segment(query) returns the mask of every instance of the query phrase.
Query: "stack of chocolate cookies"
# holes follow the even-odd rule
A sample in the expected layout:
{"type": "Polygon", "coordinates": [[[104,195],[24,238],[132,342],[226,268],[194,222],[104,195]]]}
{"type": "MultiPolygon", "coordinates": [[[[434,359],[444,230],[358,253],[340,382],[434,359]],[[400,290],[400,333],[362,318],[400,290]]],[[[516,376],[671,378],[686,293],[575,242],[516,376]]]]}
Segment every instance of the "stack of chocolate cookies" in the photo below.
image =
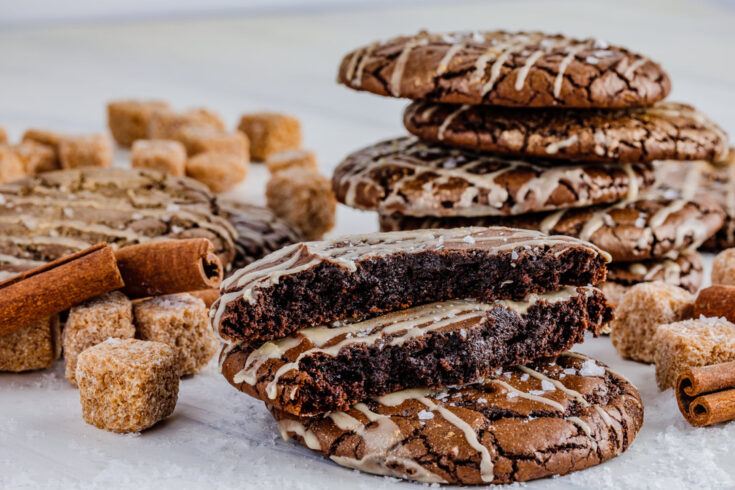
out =
{"type": "Polygon", "coordinates": [[[339,464],[371,473],[434,483],[485,484],[528,480],[582,469],[614,457],[628,447],[642,424],[643,409],[636,389],[621,376],[593,360],[567,350],[589,331],[597,334],[613,313],[600,290],[592,286],[604,280],[609,256],[594,245],[578,239],[500,227],[382,232],[290,245],[239,270],[223,282],[220,298],[212,305],[211,322],[225,343],[220,358],[221,372],[234,387],[267,403],[284,438],[293,438],[339,464]]]}
{"type": "Polygon", "coordinates": [[[662,101],[670,91],[669,77],[658,64],[637,53],[593,39],[581,40],[539,33],[482,32],[443,34],[420,33],[410,37],[400,37],[356,49],[343,58],[337,80],[349,87],[382,95],[414,99],[404,112],[404,125],[412,135],[381,142],[349,155],[335,170],[332,183],[339,201],[351,207],[378,211],[382,231],[478,225],[501,225],[527,228],[589,240],[613,256],[605,290],[615,299],[627,286],[644,281],[662,280],[694,291],[701,285],[702,261],[695,251],[723,225],[724,213],[718,204],[699,195],[661,193],[657,190],[653,161],[723,160],[728,152],[728,137],[717,125],[689,105],[662,101]]]}

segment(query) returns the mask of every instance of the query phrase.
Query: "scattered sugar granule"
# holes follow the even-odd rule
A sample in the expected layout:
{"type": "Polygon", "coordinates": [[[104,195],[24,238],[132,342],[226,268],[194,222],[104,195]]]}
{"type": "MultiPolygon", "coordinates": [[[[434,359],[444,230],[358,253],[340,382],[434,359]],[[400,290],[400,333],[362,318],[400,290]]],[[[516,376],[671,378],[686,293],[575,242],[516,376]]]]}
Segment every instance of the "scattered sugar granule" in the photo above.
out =
{"type": "Polygon", "coordinates": [[[520,380],[525,382],[526,381],[530,378],[529,374],[525,373],[521,375],[520,380]]]}
{"type": "Polygon", "coordinates": [[[555,391],[556,388],[555,388],[554,384],[549,381],[545,380],[542,380],[541,384],[543,392],[544,391],[555,391]]]}
{"type": "Polygon", "coordinates": [[[580,375],[585,376],[603,376],[605,373],[605,368],[597,364],[593,359],[589,359],[584,362],[580,370],[580,375]]]}
{"type": "Polygon", "coordinates": [[[566,375],[576,375],[577,373],[577,372],[575,368],[565,368],[562,372],[566,375]]]}
{"type": "Polygon", "coordinates": [[[421,410],[418,414],[419,421],[420,420],[430,420],[434,418],[434,414],[431,412],[427,410],[421,410]]]}
{"type": "Polygon", "coordinates": [[[482,397],[477,399],[477,403],[479,403],[483,404],[487,403],[487,399],[482,397]]]}

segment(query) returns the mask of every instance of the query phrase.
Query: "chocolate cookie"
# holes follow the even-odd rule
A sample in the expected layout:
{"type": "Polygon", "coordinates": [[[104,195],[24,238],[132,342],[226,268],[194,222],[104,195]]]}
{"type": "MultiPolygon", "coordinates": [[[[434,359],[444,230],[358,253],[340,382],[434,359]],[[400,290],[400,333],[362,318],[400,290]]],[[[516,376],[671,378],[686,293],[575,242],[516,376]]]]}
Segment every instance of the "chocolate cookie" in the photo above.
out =
{"type": "Polygon", "coordinates": [[[604,281],[609,256],[590,244],[568,237],[547,236],[537,232],[494,227],[386,233],[346,236],[327,241],[302,243],[285,247],[238,271],[224,281],[221,287],[221,297],[211,306],[212,325],[227,342],[243,341],[254,344],[287,336],[305,327],[376,315],[426,303],[469,298],[485,302],[501,299],[521,300],[529,294],[554,291],[565,285],[583,286],[604,281]]]}
{"type": "Polygon", "coordinates": [[[595,39],[580,40],[534,32],[509,33],[504,31],[433,34],[422,31],[413,36],[402,36],[356,49],[344,57],[339,68],[338,81],[351,88],[388,96],[462,104],[536,107],[611,108],[646,106],[664,99],[670,91],[670,78],[658,64],[640,55],[595,39]]]}
{"type": "Polygon", "coordinates": [[[292,228],[267,208],[234,201],[219,201],[221,214],[231,222],[237,232],[237,237],[235,241],[236,256],[232,265],[234,269],[239,269],[264,256],[285,246],[298,242],[302,240],[297,231],[292,228]]]}
{"type": "Polygon", "coordinates": [[[654,259],[638,262],[620,262],[608,264],[608,273],[607,280],[599,286],[611,304],[617,305],[625,292],[634,285],[643,282],[663,282],[680,287],[694,294],[700,288],[703,278],[703,265],[701,257],[698,253],[692,252],[680,255],[674,259],[654,259]]]}
{"type": "Polygon", "coordinates": [[[702,250],[719,251],[728,248],[735,247],[735,151],[731,150],[726,161],[719,165],[713,165],[704,161],[693,162],[687,164],[675,162],[660,162],[656,167],[658,189],[666,196],[672,198],[690,198],[709,199],[721,206],[726,216],[723,226],[708,240],[702,246],[702,250]]]}
{"type": "Polygon", "coordinates": [[[589,330],[596,334],[612,319],[612,308],[607,305],[604,295],[598,289],[566,287],[556,292],[539,295],[532,294],[523,301],[497,300],[491,303],[461,300],[432,303],[358,322],[307,328],[285,338],[265,343],[256,349],[246,344],[227,346],[222,355],[222,372],[228,381],[239,389],[279,409],[295,415],[315,415],[331,411],[347,409],[359,401],[403,389],[419,387],[438,388],[442,386],[472,383],[488,375],[497,367],[522,364],[541,357],[555,356],[584,340],[584,332],[589,330]]]}
{"type": "Polygon", "coordinates": [[[650,164],[561,164],[557,162],[537,160],[519,160],[475,151],[458,149],[421,141],[414,137],[403,137],[381,142],[351,154],[335,169],[332,182],[337,199],[348,206],[369,210],[379,210],[382,214],[397,213],[413,216],[444,216],[513,215],[619,201],[624,198],[634,199],[640,189],[648,188],[653,182],[654,175],[650,164]]]}
{"type": "Polygon", "coordinates": [[[525,366],[501,369],[479,383],[437,390],[415,389],[401,391],[359,403],[347,411],[302,418],[271,408],[283,438],[294,438],[307,447],[324,455],[340,465],[370,473],[432,483],[476,484],[509,483],[565,474],[598,464],[618,455],[629,447],[643,423],[643,406],[637,389],[622,376],[586,356],[569,352],[554,358],[546,358],[525,366]]]}
{"type": "Polygon", "coordinates": [[[508,217],[472,217],[422,218],[399,215],[380,215],[380,226],[383,231],[447,228],[462,226],[509,226],[555,234],[573,236],[590,242],[610,254],[614,262],[631,262],[655,258],[676,257],[682,252],[695,250],[707,240],[722,226],[725,214],[719,206],[711,201],[678,199],[650,198],[604,206],[569,209],[556,212],[508,217]]]}
{"type": "Polygon", "coordinates": [[[216,252],[226,265],[234,259],[236,231],[226,219],[219,215],[215,198],[203,185],[191,179],[174,177],[152,171],[115,168],[84,168],[49,172],[0,186],[0,269],[20,266],[24,264],[38,265],[104,241],[118,247],[164,238],[206,237],[213,242],[216,252]]]}
{"type": "Polygon", "coordinates": [[[612,110],[532,109],[442,104],[417,100],[404,111],[404,123],[409,132],[425,140],[465,148],[506,154],[566,160],[604,162],[648,162],[665,159],[676,160],[721,160],[726,157],[728,149],[728,136],[724,131],[700,112],[688,105],[663,101],[653,106],[612,110]]]}

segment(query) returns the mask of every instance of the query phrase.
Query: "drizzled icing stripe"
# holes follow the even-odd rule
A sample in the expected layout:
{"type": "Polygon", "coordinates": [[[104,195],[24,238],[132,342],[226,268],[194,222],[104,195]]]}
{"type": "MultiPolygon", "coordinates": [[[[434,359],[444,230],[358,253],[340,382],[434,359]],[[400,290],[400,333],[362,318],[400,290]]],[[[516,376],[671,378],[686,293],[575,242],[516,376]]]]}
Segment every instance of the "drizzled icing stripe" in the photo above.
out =
{"type": "Polygon", "coordinates": [[[634,62],[627,68],[623,74],[624,78],[630,79],[638,68],[648,62],[648,58],[642,57],[634,62]]]}
{"type": "Polygon", "coordinates": [[[573,397],[583,406],[589,406],[589,404],[581,393],[566,387],[565,385],[558,380],[552,379],[540,373],[525,366],[518,366],[518,369],[537,379],[549,382],[561,391],[573,397]]]}
{"type": "Polygon", "coordinates": [[[458,43],[452,45],[447,51],[438,64],[436,72],[436,76],[441,76],[447,71],[451,61],[455,55],[466,46],[462,43],[458,43]]]}
{"type": "Polygon", "coordinates": [[[588,47],[584,45],[578,45],[567,49],[567,55],[560,61],[554,84],[553,93],[555,98],[559,97],[561,91],[565,73],[567,68],[578,53],[588,47]]]}
{"type": "Polygon", "coordinates": [[[444,120],[439,127],[437,133],[437,137],[440,141],[444,139],[444,134],[447,128],[456,117],[461,113],[465,111],[470,108],[470,105],[464,104],[455,110],[450,113],[444,120]]]}
{"type": "Polygon", "coordinates": [[[390,80],[389,87],[391,95],[396,97],[400,95],[401,84],[405,67],[408,61],[410,53],[415,47],[422,46],[428,44],[428,38],[414,38],[406,42],[396,61],[390,80]]]}

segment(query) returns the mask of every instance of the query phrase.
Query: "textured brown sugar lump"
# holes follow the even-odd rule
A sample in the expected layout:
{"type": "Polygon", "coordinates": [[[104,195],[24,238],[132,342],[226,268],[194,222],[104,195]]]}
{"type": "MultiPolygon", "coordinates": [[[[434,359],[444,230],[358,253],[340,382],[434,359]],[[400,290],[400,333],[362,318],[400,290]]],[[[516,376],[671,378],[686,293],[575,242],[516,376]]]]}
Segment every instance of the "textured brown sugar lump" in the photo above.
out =
{"type": "Polygon", "coordinates": [[[300,120],[286,114],[270,113],[261,112],[261,113],[246,114],[242,116],[238,127],[240,131],[246,134],[250,143],[250,156],[253,161],[265,162],[270,155],[286,150],[300,148],[302,138],[300,120]]]}
{"type": "Polygon", "coordinates": [[[729,248],[717,254],[713,261],[711,276],[711,280],[712,284],[735,285],[735,248],[729,248]]]}
{"type": "Polygon", "coordinates": [[[154,111],[150,118],[148,128],[148,138],[153,139],[176,139],[178,133],[184,126],[194,126],[204,128],[210,128],[222,131],[226,128],[224,122],[219,115],[205,108],[197,108],[188,110],[184,112],[177,112],[170,110],[158,110],[154,111]]]}
{"type": "Polygon", "coordinates": [[[65,370],[65,376],[72,384],[76,384],[75,373],[78,356],[86,349],[105,341],[109,338],[133,338],[135,334],[135,328],[132,321],[132,303],[123,293],[116,291],[91,299],[80,305],[71,308],[63,332],[63,339],[65,370]]]}
{"type": "Polygon", "coordinates": [[[654,338],[655,348],[656,379],[659,389],[664,390],[674,386],[679,375],[688,368],[699,367],[726,362],[735,361],[735,324],[729,322],[723,318],[701,318],[693,319],[662,325],[658,330],[654,338]]]}
{"type": "Polygon", "coordinates": [[[164,172],[176,176],[184,176],[186,167],[186,151],[184,147],[180,142],[171,140],[152,140],[138,139],[132,145],[131,162],[132,168],[142,168],[164,172]]]}
{"type": "Polygon", "coordinates": [[[314,170],[318,170],[315,152],[311,150],[299,149],[293,149],[271,154],[266,160],[266,165],[270,173],[274,174],[280,171],[292,168],[298,168],[314,170]]]}
{"type": "Polygon", "coordinates": [[[648,363],[654,362],[656,346],[655,334],[661,325],[680,321],[692,317],[695,296],[681,288],[660,282],[636,284],[624,294],[615,312],[615,318],[611,324],[611,340],[620,355],[627,358],[648,363]]]}
{"type": "Polygon", "coordinates": [[[363,400],[399,390],[422,387],[437,388],[476,382],[496,368],[522,364],[536,359],[560,354],[583,340],[587,330],[597,335],[604,324],[612,318],[612,311],[601,292],[593,288],[568,287],[547,294],[530,296],[519,302],[501,300],[491,303],[463,300],[432,303],[364,320],[304,329],[286,338],[264,344],[256,349],[246,344],[227,348],[223,355],[222,372],[228,381],[242,391],[286,412],[305,416],[346,409],[363,400]]]}
{"type": "Polygon", "coordinates": [[[135,303],[133,308],[138,337],[145,340],[161,342],[170,345],[176,351],[177,363],[180,375],[191,375],[201,370],[214,356],[220,343],[209,326],[208,310],[203,301],[188,294],[178,294],[156,297],[135,303]]]}
{"type": "Polygon", "coordinates": [[[214,152],[204,152],[196,155],[188,159],[186,163],[186,175],[204,184],[214,193],[220,193],[231,189],[246,178],[248,171],[248,161],[237,155],[228,153],[214,152]]]}
{"type": "Polygon", "coordinates": [[[151,117],[154,112],[169,109],[169,104],[163,101],[155,100],[118,100],[107,103],[107,108],[108,126],[113,137],[120,146],[128,147],[132,145],[135,140],[147,138],[148,128],[151,117]]]}
{"type": "Polygon", "coordinates": [[[665,98],[671,90],[671,81],[662,67],[645,56],[598,39],[580,39],[538,32],[479,31],[471,32],[434,33],[422,31],[415,35],[397,37],[363,46],[345,55],[339,67],[338,82],[351,88],[387,96],[432,100],[438,102],[475,105],[480,104],[525,107],[614,108],[647,106],[665,98]]]}
{"type": "Polygon", "coordinates": [[[367,399],[343,412],[333,412],[312,417],[297,417],[271,407],[283,439],[293,439],[337,464],[364,472],[433,484],[447,483],[472,485],[509,483],[565,474],[599,464],[622,453],[632,444],[643,423],[644,408],[638,391],[630,382],[598,361],[573,352],[567,352],[555,358],[543,358],[529,364],[499,369],[478,383],[433,389],[411,389],[367,399]]]}
{"type": "Polygon", "coordinates": [[[50,146],[58,153],[59,147],[62,141],[66,139],[68,135],[57,131],[32,128],[25,131],[22,137],[22,141],[32,141],[50,146]]]}
{"type": "Polygon", "coordinates": [[[49,368],[59,358],[61,351],[60,329],[57,315],[46,319],[37,320],[9,334],[0,337],[0,371],[19,372],[49,368]]]}
{"type": "Polygon", "coordinates": [[[317,240],[334,227],[336,214],[336,200],[329,179],[314,170],[297,168],[293,168],[272,175],[266,186],[266,197],[268,206],[274,213],[292,226],[307,240],[317,240]]]}
{"type": "Polygon", "coordinates": [[[101,429],[121,433],[138,432],[149,428],[173,413],[178,398],[179,384],[178,366],[174,349],[163,343],[129,339],[109,339],[82,352],[77,360],[76,381],[79,388],[83,417],[86,422],[101,429]]]}
{"type": "Polygon", "coordinates": [[[302,328],[381,314],[433,302],[461,299],[474,299],[485,302],[501,299],[523,300],[528,294],[555,291],[564,286],[584,286],[604,281],[609,256],[589,243],[568,237],[546,235],[535,231],[493,227],[349,235],[318,242],[304,242],[285,247],[235,272],[221,283],[221,297],[212,307],[213,328],[227,341],[261,342],[284,337],[302,328]]]}
{"type": "Polygon", "coordinates": [[[4,127],[0,126],[0,144],[6,144],[8,141],[7,133],[4,127]]]}
{"type": "Polygon", "coordinates": [[[60,169],[60,163],[57,154],[51,146],[31,140],[27,140],[13,146],[12,149],[22,162],[24,167],[25,173],[30,176],[45,172],[60,169]]]}
{"type": "Polygon", "coordinates": [[[59,157],[62,169],[71,169],[85,167],[108,167],[112,165],[113,159],[113,146],[110,137],[105,134],[91,134],[64,138],[59,146],[59,157]]]}
{"type": "Polygon", "coordinates": [[[14,181],[22,178],[26,176],[26,172],[22,161],[11,147],[4,145],[0,146],[0,183],[4,183],[14,181]]]}
{"type": "Polygon", "coordinates": [[[228,153],[241,157],[244,161],[249,161],[249,143],[247,137],[241,131],[223,131],[219,129],[210,127],[188,126],[183,126],[176,134],[176,139],[185,146],[188,156],[193,156],[201,153],[208,152],[228,153]]]}

